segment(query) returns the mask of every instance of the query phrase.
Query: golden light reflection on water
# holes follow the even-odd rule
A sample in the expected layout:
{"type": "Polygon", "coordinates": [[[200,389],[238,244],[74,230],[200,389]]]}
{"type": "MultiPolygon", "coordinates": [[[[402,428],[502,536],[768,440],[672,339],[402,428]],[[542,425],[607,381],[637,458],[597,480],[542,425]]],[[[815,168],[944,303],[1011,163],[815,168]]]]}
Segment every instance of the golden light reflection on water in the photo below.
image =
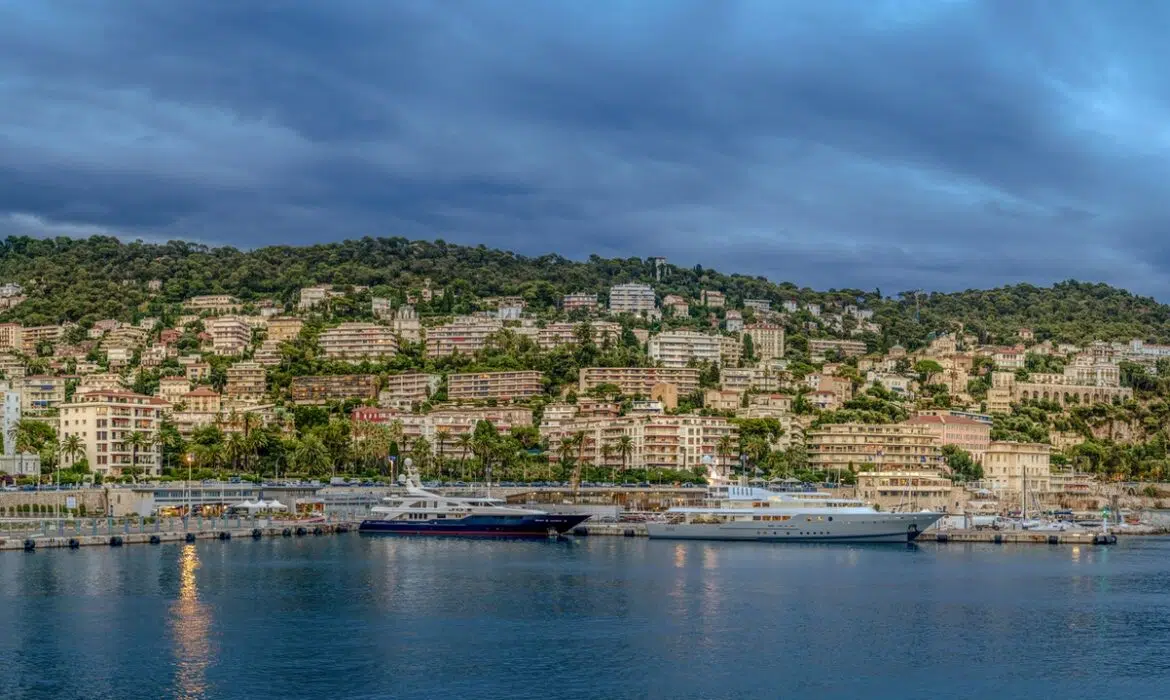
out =
{"type": "Polygon", "coordinates": [[[1079,561],[1081,557],[1081,550],[1079,546],[1073,546],[1071,550],[1072,560],[1075,562],[1079,561]]]}
{"type": "Polygon", "coordinates": [[[200,565],[195,544],[188,544],[183,547],[179,561],[180,582],[178,599],[172,604],[170,622],[175,647],[174,654],[176,660],[175,697],[190,700],[205,698],[207,691],[205,673],[211,659],[211,645],[209,635],[212,620],[209,608],[198,600],[196,572],[200,565]]]}

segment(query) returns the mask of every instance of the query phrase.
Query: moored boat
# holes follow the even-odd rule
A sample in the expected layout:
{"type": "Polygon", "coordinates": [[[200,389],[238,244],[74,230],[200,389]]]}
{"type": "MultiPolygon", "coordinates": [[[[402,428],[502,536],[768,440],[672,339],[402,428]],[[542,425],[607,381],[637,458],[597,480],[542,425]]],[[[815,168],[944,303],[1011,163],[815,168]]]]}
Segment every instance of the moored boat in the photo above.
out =
{"type": "Polygon", "coordinates": [[[461,536],[474,537],[540,537],[561,535],[588,519],[589,515],[552,514],[539,510],[509,506],[502,500],[489,497],[455,497],[445,496],[423,489],[415,473],[410,473],[406,479],[405,493],[384,498],[384,504],[371,508],[371,517],[361,522],[358,532],[372,534],[461,536]]]}
{"type": "Polygon", "coordinates": [[[747,540],[774,542],[911,542],[944,515],[936,512],[881,512],[861,501],[839,497],[833,494],[813,492],[777,492],[758,487],[731,484],[713,469],[710,476],[709,505],[694,507],[677,507],[669,509],[661,521],[647,523],[647,532],[651,539],[747,540]]]}

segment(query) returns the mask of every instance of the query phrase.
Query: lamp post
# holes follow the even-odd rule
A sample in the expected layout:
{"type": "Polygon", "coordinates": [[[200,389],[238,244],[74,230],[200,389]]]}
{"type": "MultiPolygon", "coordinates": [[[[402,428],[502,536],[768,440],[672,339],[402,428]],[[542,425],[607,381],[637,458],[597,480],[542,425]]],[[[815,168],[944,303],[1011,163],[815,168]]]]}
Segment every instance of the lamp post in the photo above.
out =
{"type": "Polygon", "coordinates": [[[192,494],[191,490],[192,470],[194,456],[192,453],[188,453],[184,456],[188,467],[187,492],[187,508],[186,515],[188,519],[192,514],[192,494]]]}

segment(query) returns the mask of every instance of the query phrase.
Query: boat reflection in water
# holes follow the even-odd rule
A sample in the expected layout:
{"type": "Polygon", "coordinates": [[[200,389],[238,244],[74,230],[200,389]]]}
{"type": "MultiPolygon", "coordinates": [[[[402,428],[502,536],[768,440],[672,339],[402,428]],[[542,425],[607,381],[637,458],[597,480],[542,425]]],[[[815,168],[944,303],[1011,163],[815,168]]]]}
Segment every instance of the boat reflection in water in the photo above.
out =
{"type": "Polygon", "coordinates": [[[210,663],[212,654],[210,638],[211,615],[207,606],[198,599],[196,572],[200,565],[195,544],[188,544],[183,547],[179,560],[180,574],[179,597],[171,606],[170,627],[175,646],[174,655],[176,665],[173,697],[189,700],[195,700],[207,697],[206,670],[210,663]]]}

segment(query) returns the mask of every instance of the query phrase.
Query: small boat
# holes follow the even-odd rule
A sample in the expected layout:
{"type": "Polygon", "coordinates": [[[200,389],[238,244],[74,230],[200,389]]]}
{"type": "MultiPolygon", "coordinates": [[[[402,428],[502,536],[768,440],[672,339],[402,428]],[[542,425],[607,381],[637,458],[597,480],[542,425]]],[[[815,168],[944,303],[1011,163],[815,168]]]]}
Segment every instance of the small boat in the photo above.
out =
{"type": "Polygon", "coordinates": [[[587,520],[590,515],[551,514],[544,511],[509,506],[500,499],[488,497],[448,497],[423,489],[416,474],[412,472],[406,476],[405,494],[385,497],[382,505],[371,507],[372,517],[362,521],[359,526],[359,533],[374,534],[457,536],[469,537],[557,537],[587,520]]]}

